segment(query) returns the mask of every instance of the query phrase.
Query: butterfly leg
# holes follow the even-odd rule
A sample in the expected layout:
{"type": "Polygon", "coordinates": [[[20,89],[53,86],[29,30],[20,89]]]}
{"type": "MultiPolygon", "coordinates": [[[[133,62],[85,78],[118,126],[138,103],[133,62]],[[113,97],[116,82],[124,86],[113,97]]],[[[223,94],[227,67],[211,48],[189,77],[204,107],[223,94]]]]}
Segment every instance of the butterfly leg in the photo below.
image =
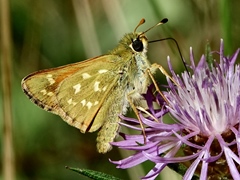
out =
{"type": "Polygon", "coordinates": [[[142,131],[144,139],[144,144],[146,144],[146,134],[144,128],[143,123],[139,115],[139,113],[137,109],[137,108],[133,102],[132,97],[131,99],[131,95],[135,93],[134,89],[133,92],[132,90],[129,94],[128,92],[127,98],[130,105],[137,117],[139,121],[141,129],[142,129],[142,131]]]}
{"type": "Polygon", "coordinates": [[[152,65],[150,69],[147,69],[148,74],[152,81],[155,87],[157,92],[161,95],[165,102],[168,103],[168,101],[161,91],[160,90],[156,82],[154,76],[153,78],[153,73],[151,73],[156,71],[156,67],[152,65]]]}
{"type": "Polygon", "coordinates": [[[156,63],[155,63],[151,65],[149,73],[150,72],[151,73],[156,71],[156,69],[159,69],[163,75],[164,75],[170,79],[174,84],[180,87],[180,85],[170,76],[162,66],[156,63]]]}
{"type": "Polygon", "coordinates": [[[161,65],[154,63],[154,65],[153,63],[149,69],[147,69],[148,74],[150,77],[157,91],[162,97],[165,101],[167,104],[168,102],[168,101],[160,90],[156,82],[154,77],[153,76],[153,72],[155,72],[157,68],[158,69],[163,73],[161,74],[163,74],[167,77],[175,84],[178,86],[179,86],[177,82],[169,75],[161,65]]]}

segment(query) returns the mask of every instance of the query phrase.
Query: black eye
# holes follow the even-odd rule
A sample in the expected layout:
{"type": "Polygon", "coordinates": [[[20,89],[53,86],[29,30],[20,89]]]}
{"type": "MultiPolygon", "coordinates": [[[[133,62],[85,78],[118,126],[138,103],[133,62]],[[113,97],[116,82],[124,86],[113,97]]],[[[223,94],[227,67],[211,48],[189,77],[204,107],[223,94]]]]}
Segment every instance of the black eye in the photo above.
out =
{"type": "Polygon", "coordinates": [[[138,38],[132,42],[132,46],[135,51],[139,52],[143,51],[143,45],[142,41],[138,38]]]}

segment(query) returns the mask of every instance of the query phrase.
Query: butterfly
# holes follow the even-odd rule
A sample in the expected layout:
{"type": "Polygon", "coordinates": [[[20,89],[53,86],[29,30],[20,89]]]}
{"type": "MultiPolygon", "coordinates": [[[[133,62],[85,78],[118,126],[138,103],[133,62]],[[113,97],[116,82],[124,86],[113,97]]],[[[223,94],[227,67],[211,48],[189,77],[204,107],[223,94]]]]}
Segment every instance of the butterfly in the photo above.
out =
{"type": "MultiPolygon", "coordinates": [[[[143,18],[133,32],[125,35],[114,49],[107,54],[103,55],[83,61],[55,68],[35,72],[25,77],[22,81],[22,88],[24,92],[30,100],[43,109],[50,112],[58,115],[69,124],[79,129],[82,133],[93,132],[99,130],[97,138],[97,149],[99,153],[105,153],[111,150],[112,147],[110,143],[113,142],[118,132],[120,119],[119,116],[121,114],[125,115],[130,106],[136,110],[135,106],[139,104],[142,98],[141,94],[146,92],[151,82],[151,77],[148,73],[153,74],[158,66],[152,66],[147,57],[148,41],[145,34],[150,28],[146,31],[142,32],[136,32],[137,28],[146,21],[143,18]]],[[[166,23],[168,20],[165,18],[153,27],[166,23]]]]}

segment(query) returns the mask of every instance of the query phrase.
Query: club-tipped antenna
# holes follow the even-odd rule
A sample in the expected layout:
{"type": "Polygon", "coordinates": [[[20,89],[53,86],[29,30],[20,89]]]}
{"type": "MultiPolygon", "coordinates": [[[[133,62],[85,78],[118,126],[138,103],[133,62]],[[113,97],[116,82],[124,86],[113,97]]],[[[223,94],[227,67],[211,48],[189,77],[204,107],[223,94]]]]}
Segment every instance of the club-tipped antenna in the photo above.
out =
{"type": "Polygon", "coordinates": [[[142,18],[139,23],[134,30],[134,34],[135,33],[139,26],[140,26],[145,23],[145,19],[143,18],[142,18]]]}
{"type": "MultiPolygon", "coordinates": [[[[153,26],[141,33],[143,34],[156,27],[157,26],[164,24],[168,22],[168,20],[169,19],[165,18],[163,19],[159,22],[153,26]]],[[[141,19],[139,23],[134,30],[134,34],[135,33],[139,26],[145,23],[145,19],[141,19]]]]}
{"type": "Polygon", "coordinates": [[[150,30],[160,25],[164,24],[168,22],[168,20],[169,19],[165,18],[163,19],[158,23],[146,30],[141,34],[144,34],[150,30]]]}

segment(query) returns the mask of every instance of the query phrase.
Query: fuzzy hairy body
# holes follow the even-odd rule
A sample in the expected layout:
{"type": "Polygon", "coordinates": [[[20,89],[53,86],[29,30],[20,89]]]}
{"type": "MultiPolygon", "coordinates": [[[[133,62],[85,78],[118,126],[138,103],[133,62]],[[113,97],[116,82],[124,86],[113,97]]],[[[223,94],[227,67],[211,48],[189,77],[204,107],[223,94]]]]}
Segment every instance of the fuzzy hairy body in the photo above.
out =
{"type": "Polygon", "coordinates": [[[150,69],[151,65],[147,58],[147,40],[144,36],[144,51],[139,53],[134,51],[131,47],[132,40],[137,38],[138,34],[131,33],[124,36],[124,37],[120,42],[119,46],[114,49],[110,54],[114,55],[118,57],[114,60],[116,64],[117,70],[114,72],[118,72],[119,74],[117,81],[117,84],[111,94],[106,101],[106,105],[109,105],[108,110],[105,116],[107,118],[98,134],[97,141],[98,150],[99,149],[104,152],[109,150],[112,146],[108,142],[113,142],[117,134],[119,127],[120,118],[118,116],[121,114],[125,115],[129,106],[129,97],[135,105],[139,105],[142,98],[141,94],[145,93],[149,84],[150,84],[150,79],[147,73],[147,69],[150,69]]]}

